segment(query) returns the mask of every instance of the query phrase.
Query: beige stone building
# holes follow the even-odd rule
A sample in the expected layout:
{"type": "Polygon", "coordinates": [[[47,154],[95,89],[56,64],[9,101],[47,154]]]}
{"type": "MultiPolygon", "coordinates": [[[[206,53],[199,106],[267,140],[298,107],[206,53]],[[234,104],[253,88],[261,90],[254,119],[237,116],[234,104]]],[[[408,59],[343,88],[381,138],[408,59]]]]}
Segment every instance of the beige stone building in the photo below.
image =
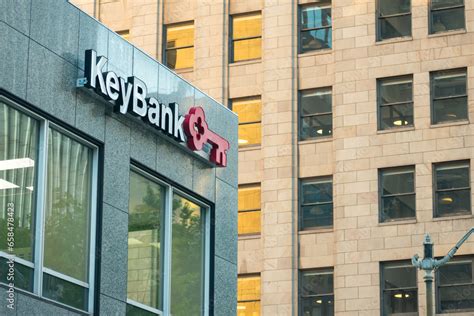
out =
{"type": "MultiPolygon", "coordinates": [[[[422,255],[424,234],[429,232],[435,244],[435,256],[443,256],[474,223],[472,198],[474,143],[474,1],[467,0],[188,0],[74,0],[76,4],[94,16],[219,101],[232,107],[240,116],[238,265],[239,283],[237,316],[273,315],[424,315],[426,309],[423,273],[412,268],[409,260],[416,253],[422,255]]],[[[435,308],[438,313],[453,312],[457,315],[474,315],[474,239],[461,246],[455,260],[435,274],[435,308]]]]}

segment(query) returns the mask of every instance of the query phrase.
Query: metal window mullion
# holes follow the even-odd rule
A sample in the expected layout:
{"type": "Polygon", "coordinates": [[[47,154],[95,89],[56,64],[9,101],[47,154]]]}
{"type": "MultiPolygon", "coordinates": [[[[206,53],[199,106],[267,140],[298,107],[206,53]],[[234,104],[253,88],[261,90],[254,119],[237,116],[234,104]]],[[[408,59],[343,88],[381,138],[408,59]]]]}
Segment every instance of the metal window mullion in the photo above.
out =
{"type": "Polygon", "coordinates": [[[451,192],[465,190],[470,190],[470,187],[463,187],[459,188],[443,189],[436,189],[436,193],[451,192]]]}
{"type": "Polygon", "coordinates": [[[233,38],[233,42],[243,41],[246,40],[250,40],[255,39],[262,38],[261,34],[260,36],[245,37],[243,38],[233,38]]]}
{"type": "Polygon", "coordinates": [[[260,207],[259,209],[255,209],[243,210],[238,210],[238,213],[242,213],[253,212],[261,211],[260,207]]]}
{"type": "Polygon", "coordinates": [[[416,287],[400,287],[400,288],[384,289],[382,290],[385,292],[404,291],[409,290],[415,290],[419,289],[416,287]]]}
{"type": "Polygon", "coordinates": [[[88,289],[90,288],[89,284],[85,282],[56,271],[45,267],[43,267],[43,273],[45,273],[52,276],[57,278],[68,282],[74,284],[88,289]]]}
{"type": "Polygon", "coordinates": [[[329,202],[317,202],[302,204],[302,207],[309,206],[315,206],[324,205],[333,204],[333,201],[329,202]]]}
{"type": "Polygon", "coordinates": [[[381,102],[380,107],[387,107],[403,105],[413,105],[413,100],[409,101],[399,102],[386,103],[382,103],[381,102]]]}
{"type": "Polygon", "coordinates": [[[165,50],[166,51],[176,50],[189,48],[193,48],[195,46],[193,45],[188,45],[186,46],[182,46],[170,48],[166,47],[165,50]]]}
{"type": "Polygon", "coordinates": [[[458,95],[442,97],[433,97],[433,101],[437,101],[453,99],[464,98],[468,97],[468,95],[466,94],[462,95],[458,95]]]}
{"type": "Polygon", "coordinates": [[[203,306],[204,304],[203,316],[209,315],[209,311],[210,279],[210,247],[211,247],[210,243],[210,239],[211,231],[210,233],[211,226],[211,222],[210,207],[201,207],[201,212],[205,212],[204,216],[205,220],[204,226],[205,230],[204,235],[205,240],[204,241],[204,267],[203,276],[204,280],[203,284],[204,288],[204,299],[203,306]]]}
{"type": "Polygon", "coordinates": [[[430,10],[433,12],[449,10],[463,8],[464,10],[465,6],[464,4],[461,5],[457,5],[448,7],[436,8],[432,8],[432,6],[430,6],[430,10]]]}
{"type": "Polygon", "coordinates": [[[379,15],[379,17],[377,18],[382,19],[391,18],[405,16],[410,15],[412,14],[411,10],[410,12],[402,13],[393,14],[389,15],[379,15]]]}
{"type": "Polygon", "coordinates": [[[163,315],[163,312],[157,309],[153,308],[149,306],[135,301],[127,298],[126,303],[133,306],[150,312],[159,315],[163,315]]]}
{"type": "Polygon", "coordinates": [[[98,195],[97,197],[98,185],[98,167],[99,155],[98,148],[94,148],[93,151],[92,182],[91,189],[91,207],[90,222],[89,233],[90,235],[89,246],[89,299],[88,304],[89,312],[94,312],[95,282],[96,245],[96,241],[97,213],[97,203],[98,195]]]}
{"type": "Polygon", "coordinates": [[[305,28],[300,29],[300,33],[301,32],[318,31],[319,30],[331,29],[332,28],[332,24],[330,25],[325,26],[310,28],[305,28]]]}
{"type": "Polygon", "coordinates": [[[34,273],[33,292],[42,297],[43,268],[44,250],[44,230],[45,222],[44,218],[46,204],[47,184],[47,172],[48,150],[48,135],[49,125],[48,121],[45,120],[40,123],[39,142],[39,156],[37,186],[37,199],[35,219],[35,224],[34,263],[35,266],[34,273]]]}
{"type": "Polygon", "coordinates": [[[164,237],[164,243],[163,260],[164,262],[162,291],[163,295],[163,311],[164,315],[171,315],[171,275],[172,253],[172,222],[173,190],[171,186],[167,185],[165,194],[166,198],[165,198],[164,227],[165,236],[164,237]]]}
{"type": "Polygon", "coordinates": [[[407,196],[414,195],[417,193],[415,192],[411,192],[407,193],[403,193],[395,194],[383,195],[380,197],[385,198],[393,197],[402,196],[407,196]]]}
{"type": "Polygon", "coordinates": [[[17,263],[18,263],[27,267],[33,268],[34,270],[35,264],[31,262],[16,256],[2,251],[0,251],[0,258],[2,258],[7,259],[7,260],[13,256],[16,264],[17,263]]]}
{"type": "Polygon", "coordinates": [[[320,112],[322,113],[310,114],[301,114],[301,118],[314,117],[322,116],[327,115],[332,115],[332,112],[320,112]]]}
{"type": "Polygon", "coordinates": [[[245,125],[256,124],[261,123],[261,119],[260,121],[256,121],[244,122],[237,124],[240,126],[245,125]]]}

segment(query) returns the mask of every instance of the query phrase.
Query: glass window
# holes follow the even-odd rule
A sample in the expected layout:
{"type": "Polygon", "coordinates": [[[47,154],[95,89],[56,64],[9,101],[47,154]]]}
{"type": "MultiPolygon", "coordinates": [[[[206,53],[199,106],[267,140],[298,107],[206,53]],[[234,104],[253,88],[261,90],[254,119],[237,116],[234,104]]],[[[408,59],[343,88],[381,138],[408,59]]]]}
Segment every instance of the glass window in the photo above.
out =
{"type": "Polygon", "coordinates": [[[458,258],[453,259],[445,265],[440,267],[436,271],[437,307],[438,312],[473,311],[474,309],[474,293],[473,270],[472,258],[458,258]]]}
{"type": "Polygon", "coordinates": [[[382,309],[383,315],[417,315],[418,308],[417,295],[417,287],[416,268],[408,261],[398,262],[381,263],[381,270],[382,309]]]}
{"type": "Polygon", "coordinates": [[[259,234],[261,231],[261,191],[260,184],[256,185],[249,185],[239,186],[238,195],[238,235],[255,234],[259,234]]]}
{"type": "Polygon", "coordinates": [[[413,111],[413,79],[411,75],[401,77],[378,79],[378,112],[379,116],[378,125],[379,130],[383,130],[393,128],[397,128],[413,126],[414,122],[413,111]]]}
{"type": "Polygon", "coordinates": [[[465,214],[471,214],[470,187],[470,167],[468,161],[463,161],[459,162],[442,163],[434,165],[434,182],[435,194],[434,198],[435,210],[435,217],[465,214]]]}
{"type": "Polygon", "coordinates": [[[260,97],[256,98],[250,98],[236,99],[232,101],[231,105],[234,112],[238,114],[239,118],[239,134],[238,139],[239,147],[242,147],[261,144],[261,101],[260,97]]]}
{"type": "Polygon", "coordinates": [[[431,95],[432,123],[434,124],[452,121],[468,120],[467,83],[467,73],[466,69],[459,69],[453,70],[440,71],[431,73],[431,95]]]}
{"type": "Polygon", "coordinates": [[[453,30],[465,29],[465,13],[464,0],[431,0],[430,5],[430,34],[440,33],[443,32],[453,30]]]}
{"type": "Polygon", "coordinates": [[[194,22],[186,22],[184,23],[174,24],[165,26],[166,34],[165,61],[168,67],[172,69],[177,69],[192,68],[194,65],[194,22]]]}
{"type": "Polygon", "coordinates": [[[327,316],[334,315],[334,284],[333,269],[320,269],[314,270],[300,271],[299,298],[299,316],[314,315],[323,315],[327,316]]]}
{"type": "Polygon", "coordinates": [[[260,316],[260,297],[261,293],[260,276],[251,275],[253,276],[238,276],[237,311],[237,316],[260,316]]]}
{"type": "Polygon", "coordinates": [[[300,9],[300,44],[300,52],[303,53],[311,51],[332,48],[332,22],[331,1],[323,1],[316,4],[301,6],[300,9]]]}
{"type": "Polygon", "coordinates": [[[93,255],[95,251],[93,242],[95,231],[95,196],[97,181],[97,147],[82,140],[50,122],[32,113],[28,115],[19,108],[11,106],[0,100],[0,121],[3,127],[0,132],[0,200],[4,208],[0,214],[1,238],[5,238],[0,249],[0,282],[8,283],[6,277],[5,263],[10,254],[15,256],[15,286],[84,311],[93,310],[94,280],[94,264],[93,255]],[[14,246],[8,243],[9,232],[14,235],[14,246]],[[34,282],[42,283],[42,288],[35,287],[34,282]],[[38,231],[35,227],[41,227],[38,231]]]}
{"type": "Polygon", "coordinates": [[[315,138],[332,136],[332,88],[321,88],[319,89],[305,90],[300,92],[300,140],[305,140],[315,138]]]}
{"type": "Polygon", "coordinates": [[[380,184],[379,188],[380,200],[380,221],[383,222],[405,219],[414,218],[416,217],[415,198],[415,172],[414,167],[404,167],[402,168],[397,168],[381,169],[379,178],[380,184]]]}
{"type": "Polygon", "coordinates": [[[261,39],[262,35],[262,29],[261,12],[245,14],[232,16],[232,56],[231,60],[235,62],[247,60],[257,59],[261,58],[261,49],[262,43],[261,39]]]}
{"type": "Polygon", "coordinates": [[[130,179],[128,257],[127,315],[171,314],[176,316],[203,315],[207,313],[206,279],[208,279],[206,259],[209,255],[208,238],[206,234],[209,229],[209,222],[206,218],[208,208],[201,205],[164,182],[145,174],[134,167],[131,172],[130,179]]]}
{"type": "Polygon", "coordinates": [[[325,177],[316,179],[302,181],[301,186],[301,193],[300,212],[299,216],[300,220],[300,230],[329,227],[333,227],[333,201],[332,182],[332,178],[325,177]]]}
{"type": "Polygon", "coordinates": [[[130,179],[130,188],[128,242],[128,275],[127,298],[162,311],[162,289],[161,270],[163,265],[163,261],[161,247],[163,239],[163,219],[164,213],[165,191],[162,186],[135,172],[131,172],[130,179]]]}
{"type": "Polygon", "coordinates": [[[411,36],[411,0],[378,0],[378,9],[377,14],[378,18],[377,29],[377,41],[380,41],[392,38],[411,36]]]}

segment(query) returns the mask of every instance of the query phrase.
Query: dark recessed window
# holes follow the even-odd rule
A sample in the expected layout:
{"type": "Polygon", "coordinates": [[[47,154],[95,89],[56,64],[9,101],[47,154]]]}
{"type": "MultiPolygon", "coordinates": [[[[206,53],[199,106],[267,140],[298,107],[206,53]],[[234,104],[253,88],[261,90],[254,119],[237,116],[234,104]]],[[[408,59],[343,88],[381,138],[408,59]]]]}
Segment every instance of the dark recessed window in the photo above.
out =
{"type": "Polygon", "coordinates": [[[408,261],[403,261],[401,262],[393,262],[381,263],[381,280],[382,302],[381,306],[383,315],[417,315],[418,308],[417,295],[417,280],[416,276],[417,272],[415,267],[408,261]]]}
{"type": "Polygon", "coordinates": [[[306,90],[301,91],[300,96],[300,140],[304,140],[322,137],[332,136],[332,89],[330,88],[325,88],[306,90]]]}
{"type": "Polygon", "coordinates": [[[436,280],[437,311],[438,313],[447,312],[458,312],[474,311],[474,296],[473,269],[472,258],[467,257],[457,257],[438,269],[436,272],[435,282],[436,280]]]}
{"type": "Polygon", "coordinates": [[[300,271],[299,300],[299,316],[314,315],[320,315],[329,316],[334,315],[334,285],[333,268],[329,269],[323,269],[300,271]]]}
{"type": "Polygon", "coordinates": [[[411,0],[378,0],[377,21],[377,41],[400,37],[411,36],[411,0]]]}
{"type": "Polygon", "coordinates": [[[413,104],[413,76],[408,76],[379,79],[378,82],[378,126],[379,130],[412,126],[414,125],[413,104]]]}
{"type": "Polygon", "coordinates": [[[306,5],[300,7],[300,52],[303,53],[318,50],[332,48],[332,24],[331,1],[323,1],[316,4],[306,5]]]}
{"type": "Polygon", "coordinates": [[[332,177],[325,177],[323,178],[319,178],[302,181],[301,186],[300,218],[300,230],[318,228],[333,227],[333,202],[332,181],[332,177]]]}
{"type": "Polygon", "coordinates": [[[168,67],[172,69],[179,69],[192,68],[194,65],[194,22],[188,22],[170,25],[165,26],[166,33],[165,60],[168,67]]]}
{"type": "Polygon", "coordinates": [[[446,122],[468,120],[467,82],[467,73],[466,69],[457,69],[453,70],[439,71],[431,73],[431,95],[432,123],[434,124],[446,122]]]}
{"type": "Polygon", "coordinates": [[[236,15],[231,17],[231,24],[232,28],[231,30],[232,38],[231,61],[234,62],[257,59],[261,58],[262,48],[262,17],[260,12],[250,13],[236,15]]]}
{"type": "Polygon", "coordinates": [[[471,214],[471,203],[470,198],[471,194],[470,185],[470,167],[468,161],[463,161],[459,162],[454,162],[435,164],[434,167],[434,185],[435,193],[434,197],[435,217],[465,214],[471,214]]]}
{"type": "Polygon", "coordinates": [[[379,176],[380,186],[380,221],[383,222],[406,219],[416,218],[415,197],[415,185],[414,181],[415,177],[415,171],[414,167],[404,167],[402,168],[396,168],[382,169],[379,176]]]}
{"type": "Polygon", "coordinates": [[[443,32],[453,30],[465,29],[465,11],[464,0],[431,0],[430,5],[430,34],[440,33],[443,32]]]}

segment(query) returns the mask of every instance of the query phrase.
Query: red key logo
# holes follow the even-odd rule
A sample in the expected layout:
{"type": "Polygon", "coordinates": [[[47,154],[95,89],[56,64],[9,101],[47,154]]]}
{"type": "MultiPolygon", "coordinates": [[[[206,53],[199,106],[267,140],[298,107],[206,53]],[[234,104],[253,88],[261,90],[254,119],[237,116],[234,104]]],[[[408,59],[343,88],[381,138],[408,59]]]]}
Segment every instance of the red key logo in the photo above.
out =
{"type": "Polygon", "coordinates": [[[210,155],[210,160],[218,166],[225,167],[227,164],[227,151],[230,147],[229,142],[209,129],[205,117],[204,110],[200,107],[192,107],[189,112],[185,117],[184,123],[183,125],[185,134],[187,135],[187,144],[190,149],[194,151],[202,149],[205,143],[209,143],[212,147],[210,155]]]}

